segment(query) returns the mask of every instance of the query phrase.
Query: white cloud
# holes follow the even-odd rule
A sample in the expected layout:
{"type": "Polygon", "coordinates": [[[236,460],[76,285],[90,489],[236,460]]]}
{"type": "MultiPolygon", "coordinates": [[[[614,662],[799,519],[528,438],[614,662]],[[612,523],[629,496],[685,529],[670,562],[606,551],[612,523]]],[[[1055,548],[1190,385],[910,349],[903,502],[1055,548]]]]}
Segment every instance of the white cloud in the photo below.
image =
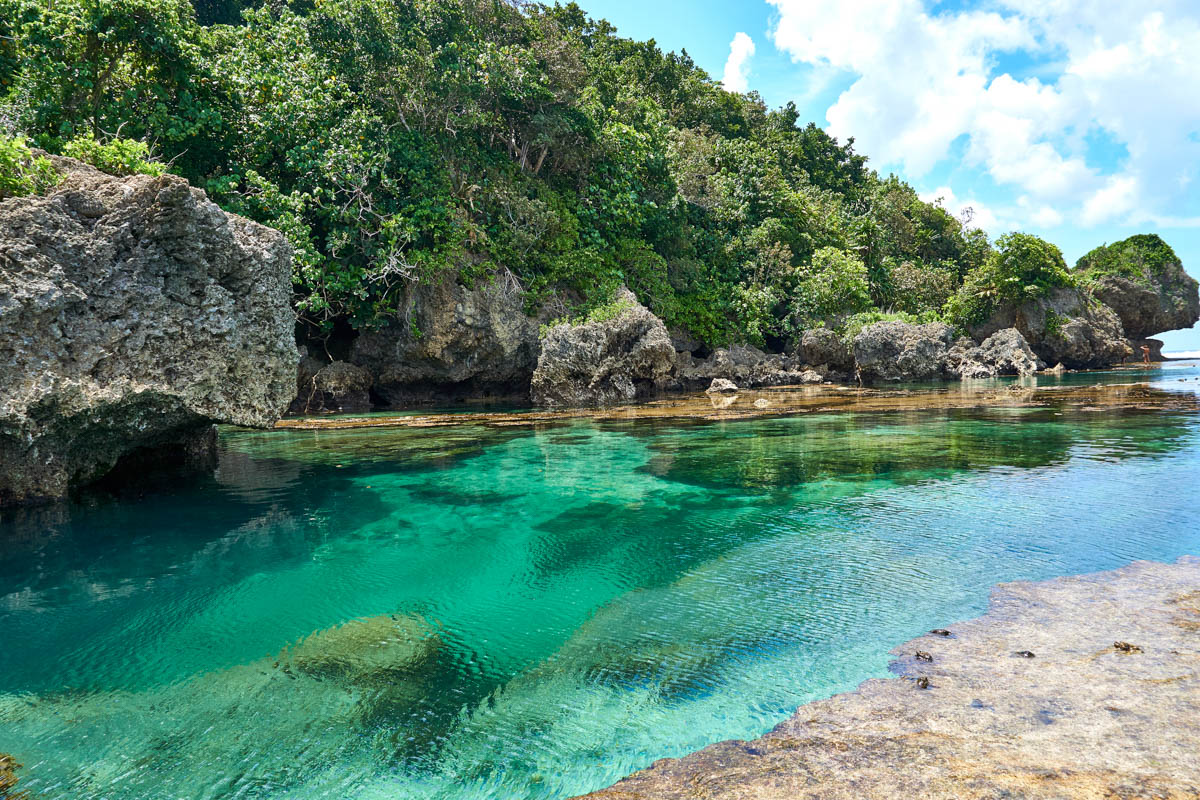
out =
{"type": "Polygon", "coordinates": [[[756,49],[755,44],[750,36],[743,32],[737,32],[730,44],[730,53],[725,65],[722,83],[725,89],[736,92],[747,92],[749,87],[748,83],[750,68],[750,59],[754,56],[756,49]]]}
{"type": "Polygon", "coordinates": [[[851,72],[854,81],[827,111],[830,133],[841,138],[855,136],[859,147],[880,166],[895,165],[919,179],[965,141],[964,159],[1019,196],[1012,210],[1021,220],[1049,228],[1069,217],[1087,225],[1195,216],[1188,190],[1200,166],[1200,31],[1200,7],[1190,0],[992,0],[987,9],[937,13],[931,0],[767,0],[778,10],[770,38],[796,61],[851,72]],[[1100,166],[1087,162],[1087,136],[1100,134],[1129,153],[1122,162],[1100,166]],[[998,60],[1023,51],[1023,60],[1043,64],[1042,77],[1015,77],[997,68],[998,60]]]}
{"type": "Polygon", "coordinates": [[[951,187],[942,186],[932,191],[919,194],[922,200],[929,203],[939,203],[949,212],[963,221],[968,227],[982,229],[992,234],[997,234],[1013,228],[1012,224],[1002,220],[993,209],[974,199],[959,199],[951,187]]]}

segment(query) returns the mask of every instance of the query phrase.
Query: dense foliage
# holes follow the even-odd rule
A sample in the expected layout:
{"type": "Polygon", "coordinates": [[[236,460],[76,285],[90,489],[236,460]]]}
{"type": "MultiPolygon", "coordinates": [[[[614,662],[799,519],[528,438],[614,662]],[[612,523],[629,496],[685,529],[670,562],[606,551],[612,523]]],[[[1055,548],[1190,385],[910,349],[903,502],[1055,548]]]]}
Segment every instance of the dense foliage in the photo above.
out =
{"type": "Polygon", "coordinates": [[[118,172],[158,170],[150,151],[226,207],[282,230],[296,246],[296,307],[315,328],[373,325],[403,312],[413,281],[501,280],[524,291],[531,307],[555,300],[572,317],[609,302],[617,285],[626,284],[665,321],[713,344],[736,340],[783,345],[807,325],[843,326],[854,314],[892,312],[928,318],[949,306],[957,318],[975,317],[992,302],[1058,281],[1061,254],[1033,237],[1010,238],[994,253],[985,236],[896,178],[876,176],[853,147],[800,120],[794,105],[770,111],[756,94],[727,93],[686,56],[620,37],[608,23],[590,19],[574,4],[552,7],[483,0],[194,0],[0,0],[0,125],[53,152],[69,152],[118,172]]]}
{"type": "Polygon", "coordinates": [[[1133,236],[1110,245],[1103,245],[1094,249],[1078,260],[1076,270],[1088,277],[1111,275],[1146,283],[1152,275],[1160,274],[1167,264],[1180,264],[1180,259],[1169,245],[1152,233],[1133,236]]]}
{"type": "Polygon", "coordinates": [[[47,158],[35,156],[22,138],[13,138],[0,136],[0,199],[43,193],[58,182],[59,176],[47,158]]]}
{"type": "Polygon", "coordinates": [[[982,266],[968,275],[963,285],[945,308],[950,319],[964,328],[984,322],[999,306],[1018,306],[1030,300],[1048,296],[1054,288],[1076,286],[1076,280],[1068,269],[1062,254],[1058,247],[1035,236],[1023,233],[1010,233],[999,238],[993,251],[982,266]]]}

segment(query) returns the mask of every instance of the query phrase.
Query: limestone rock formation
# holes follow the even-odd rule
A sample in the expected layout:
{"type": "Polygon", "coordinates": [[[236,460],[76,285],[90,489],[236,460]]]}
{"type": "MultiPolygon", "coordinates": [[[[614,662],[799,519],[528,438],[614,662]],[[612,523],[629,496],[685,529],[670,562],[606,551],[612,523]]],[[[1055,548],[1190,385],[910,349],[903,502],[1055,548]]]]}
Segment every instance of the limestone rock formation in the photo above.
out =
{"type": "Polygon", "coordinates": [[[1012,327],[996,332],[979,345],[965,337],[956,341],[946,355],[945,370],[948,375],[966,379],[989,378],[1004,375],[1027,375],[1035,373],[1045,366],[1038,358],[1020,332],[1012,327]]]}
{"type": "Polygon", "coordinates": [[[706,392],[710,394],[718,394],[735,393],[739,391],[737,386],[733,381],[723,378],[714,378],[706,392]]]}
{"type": "Polygon", "coordinates": [[[730,380],[739,386],[748,388],[793,385],[824,380],[821,375],[805,368],[800,359],[786,354],[768,354],[750,345],[736,345],[716,350],[706,359],[698,360],[685,353],[679,353],[672,387],[687,390],[703,389],[717,379],[730,380]]]}
{"type": "Polygon", "coordinates": [[[500,278],[468,288],[450,280],[434,284],[413,284],[404,317],[377,331],[362,332],[353,342],[349,360],[373,374],[375,392],[391,405],[483,396],[528,400],[530,381],[537,363],[539,320],[525,314],[523,293],[500,278]]]}
{"type": "Polygon", "coordinates": [[[534,404],[552,406],[579,406],[612,404],[649,396],[664,388],[675,361],[675,350],[664,324],[646,308],[638,303],[634,295],[622,288],[615,301],[625,307],[614,319],[577,325],[559,324],[548,330],[541,343],[541,350],[531,382],[531,393],[534,404]]]}
{"type": "Polygon", "coordinates": [[[930,323],[919,325],[898,321],[882,321],[865,327],[853,340],[853,351],[859,375],[864,382],[922,381],[943,377],[947,353],[954,340],[953,329],[944,323],[930,323]]]}
{"type": "Polygon", "coordinates": [[[1200,284],[1185,272],[1177,255],[1157,235],[1137,235],[1116,243],[1095,249],[1080,259],[1077,269],[1087,282],[1091,284],[1096,297],[1116,312],[1128,337],[1135,340],[1172,330],[1192,327],[1200,318],[1200,284]]]}
{"type": "Polygon", "coordinates": [[[830,370],[846,373],[854,372],[854,356],[852,350],[838,334],[827,328],[813,328],[803,333],[798,344],[799,353],[805,362],[812,365],[826,365],[830,370]]]}
{"type": "Polygon", "coordinates": [[[102,476],[121,460],[157,451],[177,461],[212,442],[211,426],[215,421],[263,428],[272,425],[294,396],[297,355],[291,306],[290,247],[280,233],[223,211],[177,176],[115,178],[70,159],[53,159],[66,179],[46,197],[11,198],[0,202],[0,462],[0,504],[62,497],[72,488],[102,476]]]}
{"type": "Polygon", "coordinates": [[[297,382],[297,395],[288,410],[291,414],[312,414],[322,412],[335,412],[356,413],[369,411],[372,406],[370,395],[373,377],[367,369],[342,361],[323,362],[307,355],[300,363],[297,382]]]}
{"type": "Polygon", "coordinates": [[[988,321],[969,332],[978,342],[1003,329],[1016,327],[1038,357],[1048,364],[1062,363],[1069,368],[1087,368],[1107,366],[1122,361],[1128,354],[1124,330],[1116,313],[1081,289],[1061,287],[1051,290],[1049,296],[1032,300],[1016,308],[1008,307],[999,309],[988,321]]]}

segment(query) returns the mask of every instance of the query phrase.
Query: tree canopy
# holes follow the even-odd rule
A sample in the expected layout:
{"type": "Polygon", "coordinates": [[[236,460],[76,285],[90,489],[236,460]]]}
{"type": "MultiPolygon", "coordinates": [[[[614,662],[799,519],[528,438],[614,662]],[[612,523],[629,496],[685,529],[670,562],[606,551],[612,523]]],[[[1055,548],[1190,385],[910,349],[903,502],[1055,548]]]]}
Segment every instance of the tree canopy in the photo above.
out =
{"type": "Polygon", "coordinates": [[[619,36],[610,23],[589,18],[575,3],[551,6],[488,0],[85,0],[0,0],[0,124],[50,152],[91,152],[77,140],[137,140],[148,156],[207,190],[221,206],[282,230],[295,246],[296,309],[317,330],[343,322],[362,329],[400,314],[411,282],[455,279],[468,284],[500,276],[524,289],[531,307],[557,296],[574,313],[586,313],[624,283],[670,324],[714,344],[734,341],[785,343],[807,325],[828,324],[869,309],[933,315],[982,269],[995,276],[1040,248],[1013,240],[996,253],[983,235],[894,176],[877,176],[854,147],[801,120],[795,105],[769,110],[758,95],[726,92],[687,56],[619,36]]]}

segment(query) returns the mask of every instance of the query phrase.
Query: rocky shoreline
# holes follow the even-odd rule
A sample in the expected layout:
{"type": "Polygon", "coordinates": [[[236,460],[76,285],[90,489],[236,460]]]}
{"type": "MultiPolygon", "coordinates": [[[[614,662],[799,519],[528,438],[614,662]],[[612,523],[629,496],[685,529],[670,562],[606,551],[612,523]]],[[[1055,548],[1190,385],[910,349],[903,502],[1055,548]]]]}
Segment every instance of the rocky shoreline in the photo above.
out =
{"type": "Polygon", "coordinates": [[[1172,800],[1200,797],[1200,558],[1185,557],[1172,565],[1140,561],[1108,573],[997,585],[986,615],[912,640],[892,651],[895,678],[867,681],[855,691],[806,705],[759,740],[721,742],[680,759],[664,759],[608,788],[586,795],[587,800],[804,800],[1027,798],[1157,798],[1172,800]]]}
{"type": "Polygon", "coordinates": [[[291,304],[292,248],[282,233],[221,210],[201,191],[174,175],[111,176],[76,160],[53,157],[61,182],[45,195],[0,200],[0,462],[0,506],[60,500],[89,483],[167,469],[206,470],[214,463],[213,423],[269,428],[283,415],[343,414],[478,401],[552,409],[602,409],[708,389],[717,416],[776,412],[799,395],[770,395],[775,387],[886,386],[897,383],[970,380],[1112,366],[1146,347],[1157,356],[1162,345],[1148,336],[1167,327],[1189,327],[1200,318],[1200,286],[1174,262],[1124,278],[1081,272],[1069,287],[1023,294],[1019,303],[999,304],[969,330],[884,312],[811,319],[768,351],[744,342],[719,346],[671,328],[626,287],[582,318],[571,318],[561,297],[538,308],[504,268],[467,286],[450,277],[406,284],[403,301],[380,326],[353,330],[346,321],[319,335],[299,324],[291,304]]]}

